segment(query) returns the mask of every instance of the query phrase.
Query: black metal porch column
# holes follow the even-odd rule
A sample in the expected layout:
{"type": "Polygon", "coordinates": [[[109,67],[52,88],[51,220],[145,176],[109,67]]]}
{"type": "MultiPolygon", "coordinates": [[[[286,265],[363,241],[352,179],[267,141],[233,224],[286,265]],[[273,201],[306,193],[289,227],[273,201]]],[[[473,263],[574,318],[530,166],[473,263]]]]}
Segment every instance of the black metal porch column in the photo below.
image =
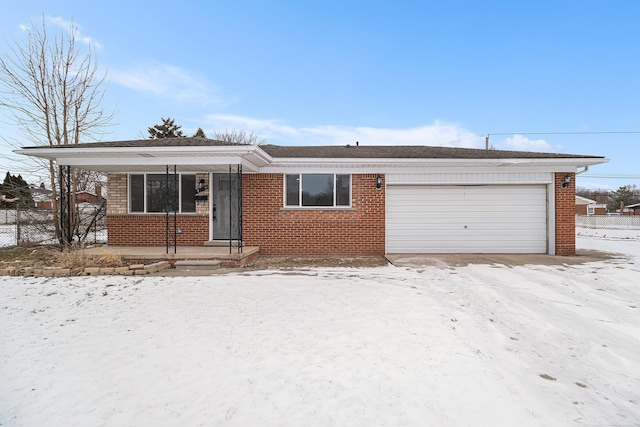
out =
{"type": "Polygon", "coordinates": [[[169,254],[169,218],[170,212],[173,208],[173,240],[174,254],[177,253],[177,211],[179,207],[178,192],[177,166],[173,164],[173,173],[172,177],[173,181],[173,191],[170,190],[170,175],[169,173],[170,169],[169,165],[166,165],[165,178],[165,246],[166,254],[169,254]]]}
{"type": "Polygon", "coordinates": [[[237,246],[237,253],[242,253],[242,198],[242,165],[238,164],[235,169],[235,181],[234,178],[234,169],[232,165],[229,165],[228,171],[229,193],[229,254],[233,253],[233,242],[235,239],[237,246]],[[236,234],[233,233],[234,225],[236,226],[236,234]],[[234,192],[236,200],[234,204],[234,192]],[[235,222],[234,219],[234,212],[235,214],[235,222]]]}
{"type": "Polygon", "coordinates": [[[61,249],[67,248],[71,246],[73,233],[71,217],[72,213],[71,198],[71,166],[59,166],[59,185],[60,189],[59,206],[59,221],[61,237],[61,249]]]}
{"type": "Polygon", "coordinates": [[[237,232],[238,254],[243,253],[243,222],[242,215],[243,211],[242,206],[242,166],[240,163],[237,168],[237,199],[238,212],[237,216],[238,222],[237,232]]]}

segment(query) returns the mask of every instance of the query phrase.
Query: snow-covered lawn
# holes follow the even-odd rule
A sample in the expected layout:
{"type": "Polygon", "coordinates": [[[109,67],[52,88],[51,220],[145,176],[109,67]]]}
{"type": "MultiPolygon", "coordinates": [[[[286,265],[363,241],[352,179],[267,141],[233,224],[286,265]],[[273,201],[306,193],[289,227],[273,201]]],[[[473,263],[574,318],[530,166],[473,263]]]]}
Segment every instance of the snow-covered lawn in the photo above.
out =
{"type": "Polygon", "coordinates": [[[377,268],[320,268],[183,278],[155,277],[91,277],[67,279],[0,278],[0,426],[160,426],[164,425],[301,426],[419,426],[482,425],[501,426],[640,425],[640,231],[605,232],[581,229],[577,240],[578,248],[607,250],[625,255],[610,261],[578,265],[544,266],[469,265],[465,267],[377,268]]]}

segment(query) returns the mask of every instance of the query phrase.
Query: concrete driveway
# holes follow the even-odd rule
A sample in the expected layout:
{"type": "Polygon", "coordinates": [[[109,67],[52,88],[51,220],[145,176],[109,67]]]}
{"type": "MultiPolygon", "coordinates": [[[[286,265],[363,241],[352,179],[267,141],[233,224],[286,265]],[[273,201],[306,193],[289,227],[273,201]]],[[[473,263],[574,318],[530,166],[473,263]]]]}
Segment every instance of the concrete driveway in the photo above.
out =
{"type": "Polygon", "coordinates": [[[614,258],[620,257],[620,255],[611,253],[589,250],[579,250],[574,256],[559,256],[543,254],[389,254],[385,256],[393,265],[398,266],[412,267],[431,266],[443,267],[452,266],[464,266],[474,264],[517,266],[526,265],[571,265],[582,264],[590,262],[605,261],[614,258]]]}

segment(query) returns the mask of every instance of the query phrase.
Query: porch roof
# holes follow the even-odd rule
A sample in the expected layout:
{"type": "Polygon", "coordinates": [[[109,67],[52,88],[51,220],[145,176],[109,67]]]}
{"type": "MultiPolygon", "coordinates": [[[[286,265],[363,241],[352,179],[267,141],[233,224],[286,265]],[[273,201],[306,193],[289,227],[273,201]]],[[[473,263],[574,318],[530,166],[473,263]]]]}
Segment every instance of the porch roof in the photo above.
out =
{"type": "Polygon", "coordinates": [[[305,146],[251,145],[231,145],[210,139],[189,137],[88,143],[74,145],[26,147],[15,151],[20,154],[56,161],[58,165],[77,167],[111,173],[144,172],[163,172],[167,165],[178,167],[178,171],[189,172],[226,172],[229,165],[242,165],[245,173],[276,173],[293,170],[314,171],[338,169],[347,173],[387,173],[412,169],[452,167],[512,167],[540,167],[550,171],[565,171],[607,162],[605,157],[599,156],[443,147],[421,146],[305,146]]]}
{"type": "Polygon", "coordinates": [[[61,166],[69,166],[110,173],[147,172],[164,172],[167,166],[178,166],[178,171],[201,172],[226,172],[229,165],[242,165],[245,172],[257,172],[260,168],[270,162],[269,156],[256,145],[232,145],[203,138],[165,138],[165,139],[101,142],[70,145],[35,147],[26,147],[15,152],[54,161],[61,166]]]}

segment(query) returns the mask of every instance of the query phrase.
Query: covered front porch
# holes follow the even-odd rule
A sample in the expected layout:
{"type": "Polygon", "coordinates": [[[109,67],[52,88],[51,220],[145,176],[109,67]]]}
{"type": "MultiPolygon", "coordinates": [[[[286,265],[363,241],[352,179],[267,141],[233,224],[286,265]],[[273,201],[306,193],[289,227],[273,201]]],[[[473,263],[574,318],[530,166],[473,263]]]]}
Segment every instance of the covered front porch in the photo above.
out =
{"type": "MultiPolygon", "coordinates": [[[[106,216],[108,232],[108,247],[94,251],[109,251],[130,259],[242,259],[253,254],[243,242],[242,205],[242,178],[244,173],[255,173],[264,165],[269,163],[269,157],[256,146],[230,145],[200,138],[169,138],[160,140],[122,141],[103,143],[81,144],[56,150],[45,148],[36,150],[24,149],[25,154],[54,160],[66,176],[70,176],[72,167],[106,173],[108,199],[106,216]]],[[[71,192],[71,185],[69,179],[61,186],[66,194],[71,192]]],[[[62,208],[72,209],[61,202],[61,218],[69,219],[71,215],[63,215],[62,208]]],[[[70,220],[61,224],[71,229],[70,220]]]]}

